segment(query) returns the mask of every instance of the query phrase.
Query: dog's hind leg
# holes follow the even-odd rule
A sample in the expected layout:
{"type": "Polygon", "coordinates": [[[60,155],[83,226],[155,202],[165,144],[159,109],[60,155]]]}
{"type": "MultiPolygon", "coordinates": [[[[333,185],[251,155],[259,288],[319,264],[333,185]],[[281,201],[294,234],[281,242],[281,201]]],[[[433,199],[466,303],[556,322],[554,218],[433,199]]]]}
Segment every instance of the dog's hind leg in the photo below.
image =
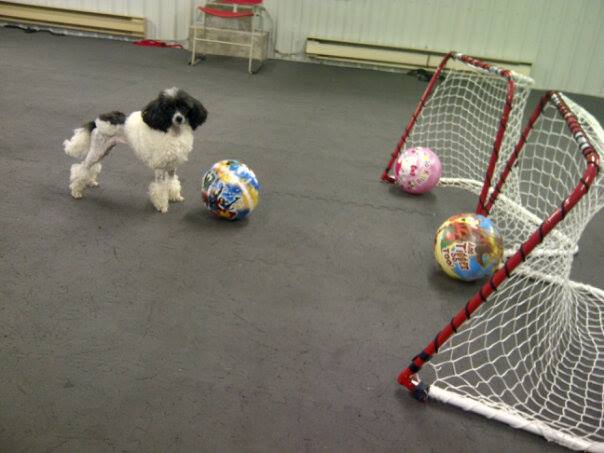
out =
{"type": "Polygon", "coordinates": [[[171,181],[168,172],[162,169],[155,169],[155,180],[149,184],[149,193],[150,199],[154,207],[160,212],[165,213],[168,211],[170,190],[170,183],[171,181]]]}
{"type": "Polygon", "coordinates": [[[90,147],[85,159],[80,163],[72,165],[70,176],[70,186],[71,195],[75,198],[81,198],[86,187],[98,185],[97,178],[102,168],[100,162],[103,158],[107,156],[114,146],[122,140],[117,136],[109,136],[102,133],[96,129],[92,131],[90,147]]]}
{"type": "Polygon", "coordinates": [[[96,163],[90,167],[90,179],[88,183],[88,187],[96,187],[99,185],[97,179],[97,178],[100,173],[102,168],[102,164],[100,163],[96,163]]]}
{"type": "Polygon", "coordinates": [[[168,171],[169,187],[169,201],[176,202],[181,202],[185,200],[181,195],[181,184],[179,179],[174,170],[168,171]]]}

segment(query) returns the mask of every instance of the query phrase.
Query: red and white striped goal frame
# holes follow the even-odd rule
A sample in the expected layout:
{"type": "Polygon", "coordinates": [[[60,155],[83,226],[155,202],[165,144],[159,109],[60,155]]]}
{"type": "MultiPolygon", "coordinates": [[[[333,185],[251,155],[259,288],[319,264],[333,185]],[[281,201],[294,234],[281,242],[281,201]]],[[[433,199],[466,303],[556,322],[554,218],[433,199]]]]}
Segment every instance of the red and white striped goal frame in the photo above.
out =
{"type": "Polygon", "coordinates": [[[515,77],[524,77],[510,71],[457,52],[451,51],[443,58],[429,82],[415,110],[406,126],[400,139],[397,144],[381,177],[382,181],[392,184],[396,179],[390,175],[393,165],[398,157],[424,108],[434,90],[447,63],[452,59],[460,61],[480,71],[484,71],[498,76],[504,79],[507,85],[507,91],[497,133],[494,139],[491,155],[476,209],[477,214],[486,214],[486,201],[504,137],[512,109],[516,87],[515,77]]]}
{"type": "MultiPolygon", "coordinates": [[[[553,103],[564,120],[580,151],[586,160],[586,167],[574,190],[565,198],[559,208],[549,215],[518,249],[468,301],[465,305],[419,354],[414,357],[409,365],[398,375],[398,383],[408,389],[417,400],[425,400],[428,395],[429,387],[415,378],[420,369],[437,353],[439,349],[460,327],[489,297],[512,273],[574,207],[589,190],[598,174],[600,158],[576,117],[558,92],[550,91],[543,96],[530,118],[506,164],[495,187],[487,201],[481,205],[481,212],[488,215],[498,196],[508,176],[513,169],[535,124],[548,103],[553,103]]],[[[491,158],[490,167],[495,165],[491,158]]]]}

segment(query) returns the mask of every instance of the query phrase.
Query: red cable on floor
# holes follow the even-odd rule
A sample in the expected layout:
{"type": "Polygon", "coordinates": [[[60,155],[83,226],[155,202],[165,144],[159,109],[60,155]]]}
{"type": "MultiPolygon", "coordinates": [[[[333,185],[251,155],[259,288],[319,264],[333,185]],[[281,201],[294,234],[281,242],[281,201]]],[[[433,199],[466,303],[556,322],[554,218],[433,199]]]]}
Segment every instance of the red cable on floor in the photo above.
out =
{"type": "Polygon", "coordinates": [[[176,43],[167,43],[162,41],[152,40],[141,40],[134,42],[135,45],[147,47],[152,47],[173,48],[177,48],[181,49],[184,47],[180,44],[176,43]]]}

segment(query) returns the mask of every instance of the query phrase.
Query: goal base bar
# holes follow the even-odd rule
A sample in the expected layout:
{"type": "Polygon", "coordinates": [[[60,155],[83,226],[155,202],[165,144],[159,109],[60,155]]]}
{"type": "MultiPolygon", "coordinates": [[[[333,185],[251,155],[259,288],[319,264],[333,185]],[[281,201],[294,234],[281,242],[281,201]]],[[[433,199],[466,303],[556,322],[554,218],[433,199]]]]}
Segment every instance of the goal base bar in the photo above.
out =
{"type": "Polygon", "coordinates": [[[429,388],[429,398],[437,401],[455,406],[468,411],[476,413],[485,417],[505,423],[516,429],[522,429],[541,436],[551,441],[573,450],[590,452],[595,453],[604,453],[604,443],[600,442],[591,442],[587,440],[561,432],[552,428],[541,422],[527,419],[519,415],[510,413],[487,405],[467,397],[462,396],[451,391],[440,388],[432,384],[429,388]]]}

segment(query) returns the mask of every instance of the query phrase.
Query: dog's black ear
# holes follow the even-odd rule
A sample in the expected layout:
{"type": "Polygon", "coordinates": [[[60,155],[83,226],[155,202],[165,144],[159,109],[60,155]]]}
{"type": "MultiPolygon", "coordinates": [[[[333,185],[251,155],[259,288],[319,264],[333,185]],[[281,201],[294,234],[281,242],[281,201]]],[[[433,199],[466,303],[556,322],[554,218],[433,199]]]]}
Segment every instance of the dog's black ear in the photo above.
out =
{"type": "Polygon", "coordinates": [[[187,116],[188,121],[192,129],[194,130],[205,122],[207,118],[208,113],[206,108],[197,100],[192,97],[188,96],[187,103],[189,107],[188,111],[187,116]]]}
{"type": "Polygon", "coordinates": [[[168,102],[166,102],[162,93],[158,98],[150,102],[142,111],[142,119],[151,128],[167,132],[172,122],[173,110],[168,102]]]}

